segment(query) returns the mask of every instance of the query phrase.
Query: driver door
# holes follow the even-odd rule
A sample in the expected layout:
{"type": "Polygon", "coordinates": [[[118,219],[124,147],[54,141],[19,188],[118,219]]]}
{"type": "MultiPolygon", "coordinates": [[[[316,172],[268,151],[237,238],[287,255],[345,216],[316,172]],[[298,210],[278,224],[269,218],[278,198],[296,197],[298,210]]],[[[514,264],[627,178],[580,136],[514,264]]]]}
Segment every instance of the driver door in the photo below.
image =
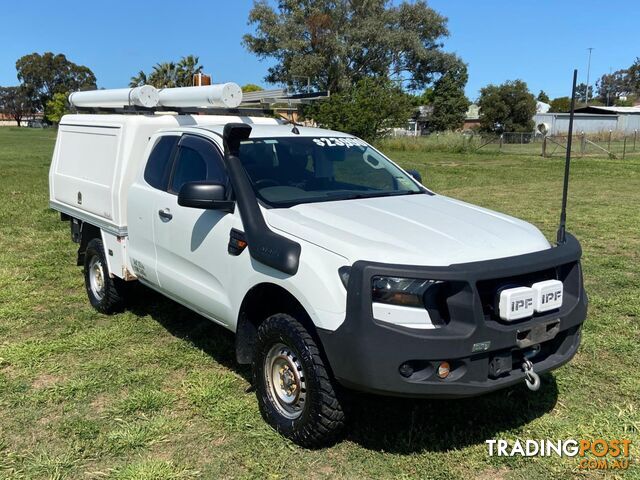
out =
{"type": "Polygon", "coordinates": [[[154,222],[158,280],[161,288],[169,295],[187,306],[220,323],[226,324],[231,315],[226,286],[228,278],[228,252],[229,233],[233,224],[234,214],[218,211],[178,206],[178,193],[185,182],[206,180],[229,184],[220,151],[212,141],[196,135],[184,134],[179,142],[170,177],[167,190],[157,197],[155,208],[156,214],[154,222]]]}

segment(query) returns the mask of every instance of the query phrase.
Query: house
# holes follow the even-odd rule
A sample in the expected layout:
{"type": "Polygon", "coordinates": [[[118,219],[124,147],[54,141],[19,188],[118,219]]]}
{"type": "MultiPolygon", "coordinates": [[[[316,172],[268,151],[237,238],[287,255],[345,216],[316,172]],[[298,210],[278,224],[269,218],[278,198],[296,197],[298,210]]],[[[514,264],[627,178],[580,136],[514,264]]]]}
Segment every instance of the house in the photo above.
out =
{"type": "Polygon", "coordinates": [[[551,107],[551,105],[547,103],[540,101],[536,101],[536,113],[548,113],[551,107]]]}
{"type": "Polygon", "coordinates": [[[466,113],[464,122],[463,127],[464,130],[469,130],[478,128],[480,125],[480,119],[479,106],[473,102],[468,108],[466,113]]]}
{"type": "MultiPolygon", "coordinates": [[[[21,126],[26,127],[29,123],[35,121],[43,122],[43,113],[36,113],[24,116],[21,121],[21,126]]],[[[17,126],[17,122],[13,118],[11,115],[0,113],[0,126],[17,126]]]]}
{"type": "MultiPolygon", "coordinates": [[[[576,107],[574,119],[574,132],[597,133],[610,131],[614,132],[630,134],[640,129],[640,107],[616,107],[594,106],[576,107]]],[[[552,135],[567,133],[570,113],[538,113],[533,117],[538,131],[544,130],[552,135]]]]}

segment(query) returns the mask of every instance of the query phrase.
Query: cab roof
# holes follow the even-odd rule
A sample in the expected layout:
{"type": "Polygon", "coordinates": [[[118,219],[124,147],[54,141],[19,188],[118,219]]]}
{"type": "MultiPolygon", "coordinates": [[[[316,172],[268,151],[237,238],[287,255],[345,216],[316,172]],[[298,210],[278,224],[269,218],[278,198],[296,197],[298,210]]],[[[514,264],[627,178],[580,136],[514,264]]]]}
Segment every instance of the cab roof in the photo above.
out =
{"type": "Polygon", "coordinates": [[[174,131],[210,132],[218,136],[222,136],[225,124],[239,122],[248,124],[252,126],[251,138],[296,137],[354,137],[349,134],[320,128],[297,126],[298,133],[293,133],[294,125],[279,119],[268,117],[256,117],[232,115],[177,115],[168,113],[166,114],[145,115],[123,114],[67,114],[61,120],[60,125],[107,126],[116,126],[126,128],[136,128],[140,127],[155,129],[159,132],[174,131]]]}
{"type": "MultiPolygon", "coordinates": [[[[297,126],[298,133],[293,133],[294,125],[290,124],[267,125],[263,124],[249,124],[253,127],[249,138],[296,137],[353,137],[353,135],[321,128],[297,126]]],[[[202,126],[192,127],[198,130],[205,130],[216,134],[222,136],[225,125],[204,125],[202,126]]]]}

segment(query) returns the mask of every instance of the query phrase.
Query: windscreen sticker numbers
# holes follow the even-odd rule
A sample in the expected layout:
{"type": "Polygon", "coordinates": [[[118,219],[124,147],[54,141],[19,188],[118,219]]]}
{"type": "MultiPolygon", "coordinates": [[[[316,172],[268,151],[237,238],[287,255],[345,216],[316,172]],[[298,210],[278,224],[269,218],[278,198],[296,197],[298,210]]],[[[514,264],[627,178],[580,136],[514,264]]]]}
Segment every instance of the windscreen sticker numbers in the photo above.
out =
{"type": "Polygon", "coordinates": [[[317,145],[321,147],[331,147],[340,146],[349,148],[354,147],[364,147],[368,146],[367,143],[362,140],[356,138],[350,137],[332,137],[330,138],[324,137],[320,138],[313,138],[313,142],[317,145]]]}

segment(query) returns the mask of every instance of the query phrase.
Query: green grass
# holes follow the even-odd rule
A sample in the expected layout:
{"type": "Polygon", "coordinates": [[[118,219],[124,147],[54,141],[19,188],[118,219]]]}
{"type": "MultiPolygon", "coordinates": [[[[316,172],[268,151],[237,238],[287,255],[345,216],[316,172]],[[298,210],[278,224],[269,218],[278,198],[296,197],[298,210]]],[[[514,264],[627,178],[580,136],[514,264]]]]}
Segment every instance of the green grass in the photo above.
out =
{"type": "MultiPolygon", "coordinates": [[[[568,229],[580,238],[584,251],[584,272],[591,303],[580,351],[570,364],[544,377],[542,390],[531,394],[523,385],[476,399],[452,401],[418,401],[356,396],[354,417],[345,441],[321,451],[302,450],[279,436],[261,420],[253,393],[248,392],[248,370],[235,366],[232,335],[157,294],[143,292],[127,312],[108,318],[92,310],[85,296],[81,271],[75,264],[75,245],[70,242],[68,228],[48,206],[47,175],[55,131],[0,128],[0,431],[0,478],[32,479],[51,478],[178,479],[203,478],[502,478],[506,479],[603,478],[603,473],[578,471],[576,458],[488,458],[485,439],[632,438],[633,469],[618,476],[639,478],[640,378],[640,158],[617,160],[586,158],[573,162],[568,229]]],[[[458,154],[426,150],[389,151],[391,157],[410,167],[418,167],[433,190],[527,219],[552,239],[558,216],[563,160],[523,155],[458,154]]]]}

